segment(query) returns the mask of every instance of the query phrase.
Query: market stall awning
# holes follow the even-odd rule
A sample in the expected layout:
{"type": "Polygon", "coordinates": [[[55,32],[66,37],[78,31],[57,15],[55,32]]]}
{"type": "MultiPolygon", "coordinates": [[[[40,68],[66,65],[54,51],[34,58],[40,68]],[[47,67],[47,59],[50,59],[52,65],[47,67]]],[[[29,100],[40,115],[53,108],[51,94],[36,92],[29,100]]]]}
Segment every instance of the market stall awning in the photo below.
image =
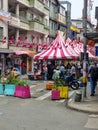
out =
{"type": "Polygon", "coordinates": [[[56,39],[45,49],[47,50],[44,50],[40,53],[34,56],[34,60],[38,60],[43,59],[45,60],[50,59],[75,59],[79,56],[74,52],[76,51],[70,51],[70,48],[69,50],[65,44],[65,42],[63,38],[59,35],[57,35],[56,39]]]}
{"type": "MultiPolygon", "coordinates": [[[[83,43],[82,42],[78,42],[75,40],[71,40],[69,37],[66,41],[66,43],[68,47],[69,49],[69,47],[75,51],[78,55],[78,57],[80,57],[80,53],[83,52],[83,43]]],[[[87,49],[87,53],[89,54],[89,58],[92,59],[96,59],[95,55],[90,52],[88,48],[87,49]]]]}
{"type": "Polygon", "coordinates": [[[17,55],[24,55],[33,56],[37,53],[36,52],[28,50],[16,50],[13,52],[17,55]]]}

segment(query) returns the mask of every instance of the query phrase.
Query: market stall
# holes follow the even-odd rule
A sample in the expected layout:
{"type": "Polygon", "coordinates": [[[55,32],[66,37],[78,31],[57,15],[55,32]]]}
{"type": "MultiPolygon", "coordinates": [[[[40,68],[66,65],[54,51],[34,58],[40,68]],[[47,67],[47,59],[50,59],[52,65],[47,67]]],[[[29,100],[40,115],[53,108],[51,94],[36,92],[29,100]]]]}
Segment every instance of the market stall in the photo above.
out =
{"type": "Polygon", "coordinates": [[[40,53],[34,56],[34,60],[39,60],[44,59],[42,60],[53,59],[55,60],[60,59],[77,59],[78,55],[75,51],[70,48],[70,50],[66,45],[64,39],[59,35],[57,35],[56,39],[44,50],[40,53]]]}
{"type": "MultiPolygon", "coordinates": [[[[72,41],[72,40],[68,38],[66,41],[66,46],[67,44],[68,48],[72,47],[70,48],[73,49],[78,55],[78,57],[80,57],[80,53],[83,52],[83,43],[82,42],[78,42],[75,40],[72,41]]],[[[92,53],[91,53],[89,48],[87,46],[87,52],[90,60],[91,59],[96,60],[97,59],[95,55],[94,56],[94,52],[92,53]]]]}
{"type": "MultiPolygon", "coordinates": [[[[26,69],[25,73],[28,73],[33,71],[33,57],[36,53],[36,52],[28,50],[15,50],[14,53],[16,55],[15,59],[18,59],[18,61],[20,61],[18,65],[20,69],[21,72],[22,68],[22,63],[24,63],[26,67],[26,69]]],[[[15,60],[15,61],[16,61],[17,60],[15,60]]],[[[18,63],[18,62],[17,61],[17,63],[18,63]]]]}

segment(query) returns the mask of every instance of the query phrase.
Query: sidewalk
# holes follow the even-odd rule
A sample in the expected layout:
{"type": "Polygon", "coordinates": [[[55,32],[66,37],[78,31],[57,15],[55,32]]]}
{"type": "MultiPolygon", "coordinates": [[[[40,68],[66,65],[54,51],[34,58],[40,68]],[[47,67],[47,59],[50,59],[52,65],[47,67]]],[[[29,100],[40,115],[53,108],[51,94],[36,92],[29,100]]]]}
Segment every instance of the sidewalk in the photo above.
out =
{"type": "Polygon", "coordinates": [[[75,102],[74,97],[75,99],[75,95],[73,95],[71,99],[69,99],[67,103],[67,107],[74,110],[85,112],[87,113],[98,114],[98,85],[96,88],[95,96],[90,96],[90,87],[88,82],[87,91],[87,95],[86,99],[85,97],[83,101],[79,102],[75,102]]]}

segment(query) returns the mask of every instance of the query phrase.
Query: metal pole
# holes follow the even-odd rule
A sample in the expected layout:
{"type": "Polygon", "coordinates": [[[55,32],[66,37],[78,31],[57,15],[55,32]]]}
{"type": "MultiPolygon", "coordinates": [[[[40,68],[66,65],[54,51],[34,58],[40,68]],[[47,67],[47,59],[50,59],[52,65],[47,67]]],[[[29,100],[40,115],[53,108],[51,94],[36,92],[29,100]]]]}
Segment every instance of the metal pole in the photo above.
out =
{"type": "Polygon", "coordinates": [[[84,42],[83,51],[84,55],[83,62],[83,77],[84,81],[83,94],[83,101],[85,96],[86,98],[86,94],[87,92],[86,93],[87,85],[87,79],[86,75],[87,71],[86,73],[87,67],[87,60],[86,49],[87,51],[86,41],[87,27],[87,1],[89,0],[84,0],[84,6],[83,19],[83,28],[84,42]]]}
{"type": "Polygon", "coordinates": [[[60,4],[67,4],[67,9],[66,14],[65,18],[66,16],[67,29],[67,37],[66,35],[67,39],[70,35],[70,31],[71,23],[71,3],[68,1],[62,0],[64,1],[59,1],[60,4]]]}
{"type": "Polygon", "coordinates": [[[71,23],[71,3],[69,2],[67,2],[67,39],[70,35],[70,31],[71,23]]]}

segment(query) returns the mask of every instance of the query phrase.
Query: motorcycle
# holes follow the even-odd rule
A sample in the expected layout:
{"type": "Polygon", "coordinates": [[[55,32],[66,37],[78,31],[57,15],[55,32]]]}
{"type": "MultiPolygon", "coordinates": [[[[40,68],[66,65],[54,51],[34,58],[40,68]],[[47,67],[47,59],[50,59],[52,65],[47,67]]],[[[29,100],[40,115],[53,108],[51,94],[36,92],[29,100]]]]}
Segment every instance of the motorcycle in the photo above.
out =
{"type": "Polygon", "coordinates": [[[73,78],[73,76],[71,75],[69,76],[65,76],[65,81],[67,86],[71,87],[73,90],[77,90],[78,89],[80,85],[77,79],[73,78]]]}

